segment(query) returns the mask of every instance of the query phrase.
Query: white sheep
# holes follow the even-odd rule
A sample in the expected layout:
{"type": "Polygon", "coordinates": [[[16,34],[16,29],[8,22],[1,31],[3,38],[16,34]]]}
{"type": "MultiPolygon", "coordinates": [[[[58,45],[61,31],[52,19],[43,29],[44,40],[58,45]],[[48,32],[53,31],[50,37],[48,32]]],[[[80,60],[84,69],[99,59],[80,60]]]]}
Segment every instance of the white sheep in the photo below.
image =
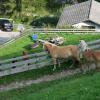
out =
{"type": "Polygon", "coordinates": [[[88,51],[90,49],[87,44],[84,40],[80,40],[79,46],[80,56],[82,59],[82,54],[84,51],[88,51]]]}

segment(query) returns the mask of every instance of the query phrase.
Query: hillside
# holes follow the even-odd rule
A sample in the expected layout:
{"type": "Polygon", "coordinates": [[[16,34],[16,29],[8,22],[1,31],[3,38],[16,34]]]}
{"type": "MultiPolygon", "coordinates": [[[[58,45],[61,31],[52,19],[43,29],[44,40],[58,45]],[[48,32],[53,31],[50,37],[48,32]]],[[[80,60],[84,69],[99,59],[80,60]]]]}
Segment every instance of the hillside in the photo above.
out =
{"type": "MultiPolygon", "coordinates": [[[[46,26],[50,27],[52,27],[50,26],[55,27],[63,9],[66,6],[68,6],[73,4],[83,2],[88,0],[1,0],[0,3],[0,17],[3,17],[10,18],[14,19],[15,22],[20,23],[18,22],[30,25],[37,27],[48,27],[46,26]]],[[[99,1],[100,1],[100,0],[96,0],[99,1]]]]}
{"type": "Polygon", "coordinates": [[[63,4],[58,2],[54,2],[57,0],[52,1],[54,0],[4,0],[6,1],[1,1],[0,4],[1,4],[0,7],[0,17],[5,17],[14,19],[15,22],[19,23],[19,22],[31,25],[33,25],[37,26],[37,27],[50,25],[55,26],[58,20],[58,18],[60,14],[60,13],[65,6],[70,4],[67,2],[66,2],[63,4]]]}

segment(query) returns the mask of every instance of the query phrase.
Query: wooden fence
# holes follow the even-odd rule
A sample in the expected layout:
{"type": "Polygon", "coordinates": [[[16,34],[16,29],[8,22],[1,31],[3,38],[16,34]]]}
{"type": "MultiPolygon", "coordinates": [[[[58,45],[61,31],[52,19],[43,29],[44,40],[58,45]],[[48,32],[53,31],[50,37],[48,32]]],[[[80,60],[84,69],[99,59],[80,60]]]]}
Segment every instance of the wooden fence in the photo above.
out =
{"type": "Polygon", "coordinates": [[[14,42],[18,39],[24,37],[25,35],[29,35],[31,32],[35,33],[39,33],[39,34],[43,33],[46,34],[44,33],[53,34],[58,33],[69,34],[73,33],[74,34],[99,34],[100,33],[100,29],[99,31],[97,31],[94,29],[54,29],[40,28],[36,28],[26,27],[26,29],[23,33],[22,35],[21,33],[21,35],[7,41],[2,43],[0,46],[0,48],[1,48],[10,44],[14,42]]]}
{"type": "MultiPolygon", "coordinates": [[[[0,76],[4,76],[17,73],[27,71],[29,70],[41,68],[45,66],[52,65],[51,60],[51,59],[46,52],[42,52],[38,53],[27,55],[27,60],[26,58],[25,60],[26,56],[23,56],[9,59],[1,61],[0,62],[0,76]]],[[[91,49],[100,49],[100,40],[96,40],[96,41],[87,42],[87,43],[91,49]]]]}
{"type": "Polygon", "coordinates": [[[92,29],[73,29],[75,28],[71,29],[58,29],[54,28],[56,29],[52,29],[40,28],[31,28],[30,31],[37,32],[42,33],[40,32],[47,33],[77,33],[75,34],[82,33],[100,33],[100,30],[92,29]]]}

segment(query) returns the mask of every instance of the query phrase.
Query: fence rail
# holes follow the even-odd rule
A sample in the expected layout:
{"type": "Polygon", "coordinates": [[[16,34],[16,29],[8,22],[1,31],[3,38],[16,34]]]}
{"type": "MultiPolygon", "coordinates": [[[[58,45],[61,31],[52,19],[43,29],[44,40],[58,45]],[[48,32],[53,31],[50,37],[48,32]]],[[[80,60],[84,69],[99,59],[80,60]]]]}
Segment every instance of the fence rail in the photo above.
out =
{"type": "Polygon", "coordinates": [[[100,49],[100,39],[97,40],[89,42],[87,42],[87,43],[91,49],[100,49]]]}
{"type": "Polygon", "coordinates": [[[100,33],[100,30],[92,29],[53,29],[39,28],[31,28],[30,31],[38,32],[51,33],[56,33],[54,32],[58,33],[62,32],[63,33],[100,33]]]}
{"type": "Polygon", "coordinates": [[[48,56],[46,52],[40,52],[42,53],[31,54],[27,56],[23,56],[14,58],[1,61],[0,62],[0,76],[3,76],[12,74],[21,72],[33,69],[35,69],[43,67],[49,64],[50,66],[50,62],[51,60],[52,59],[48,58],[48,56]],[[24,58],[28,57],[27,58],[27,59],[24,58]]]}
{"type": "MultiPolygon", "coordinates": [[[[63,33],[68,34],[72,33],[75,34],[99,34],[100,32],[100,30],[90,29],[54,29],[40,28],[32,28],[27,26],[25,32],[24,30],[23,34],[21,34],[18,36],[12,39],[7,40],[9,41],[3,42],[4,43],[0,44],[0,48],[1,48],[12,43],[13,41],[14,43],[17,39],[21,38],[26,35],[29,35],[30,32],[41,33],[39,34],[43,33],[46,34],[44,33],[52,34],[57,33],[61,33],[65,34],[63,33]]],[[[15,26],[16,26],[16,25],[15,24],[15,26]]]]}
{"type": "MultiPolygon", "coordinates": [[[[45,66],[52,65],[51,60],[51,59],[46,52],[39,52],[41,53],[31,54],[26,57],[29,58],[25,60],[26,56],[23,56],[9,59],[1,61],[0,62],[0,76],[4,76],[17,73],[27,71],[29,70],[41,68],[45,66]]],[[[88,42],[87,43],[91,49],[100,49],[100,38],[99,40],[88,42]]]]}

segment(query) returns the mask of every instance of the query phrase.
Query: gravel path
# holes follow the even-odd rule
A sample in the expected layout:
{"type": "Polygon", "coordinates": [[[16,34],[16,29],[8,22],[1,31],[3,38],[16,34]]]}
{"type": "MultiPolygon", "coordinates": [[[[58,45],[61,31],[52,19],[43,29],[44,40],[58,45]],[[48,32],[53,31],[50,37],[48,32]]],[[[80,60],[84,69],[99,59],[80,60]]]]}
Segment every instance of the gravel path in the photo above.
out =
{"type": "Polygon", "coordinates": [[[14,89],[22,88],[26,86],[30,86],[32,84],[38,84],[38,83],[52,81],[56,79],[59,79],[73,75],[74,75],[81,72],[79,68],[78,69],[68,70],[63,71],[59,73],[58,72],[51,75],[46,75],[42,77],[38,78],[35,80],[26,80],[18,82],[14,82],[6,85],[0,85],[0,92],[5,91],[11,90],[14,89]]]}

